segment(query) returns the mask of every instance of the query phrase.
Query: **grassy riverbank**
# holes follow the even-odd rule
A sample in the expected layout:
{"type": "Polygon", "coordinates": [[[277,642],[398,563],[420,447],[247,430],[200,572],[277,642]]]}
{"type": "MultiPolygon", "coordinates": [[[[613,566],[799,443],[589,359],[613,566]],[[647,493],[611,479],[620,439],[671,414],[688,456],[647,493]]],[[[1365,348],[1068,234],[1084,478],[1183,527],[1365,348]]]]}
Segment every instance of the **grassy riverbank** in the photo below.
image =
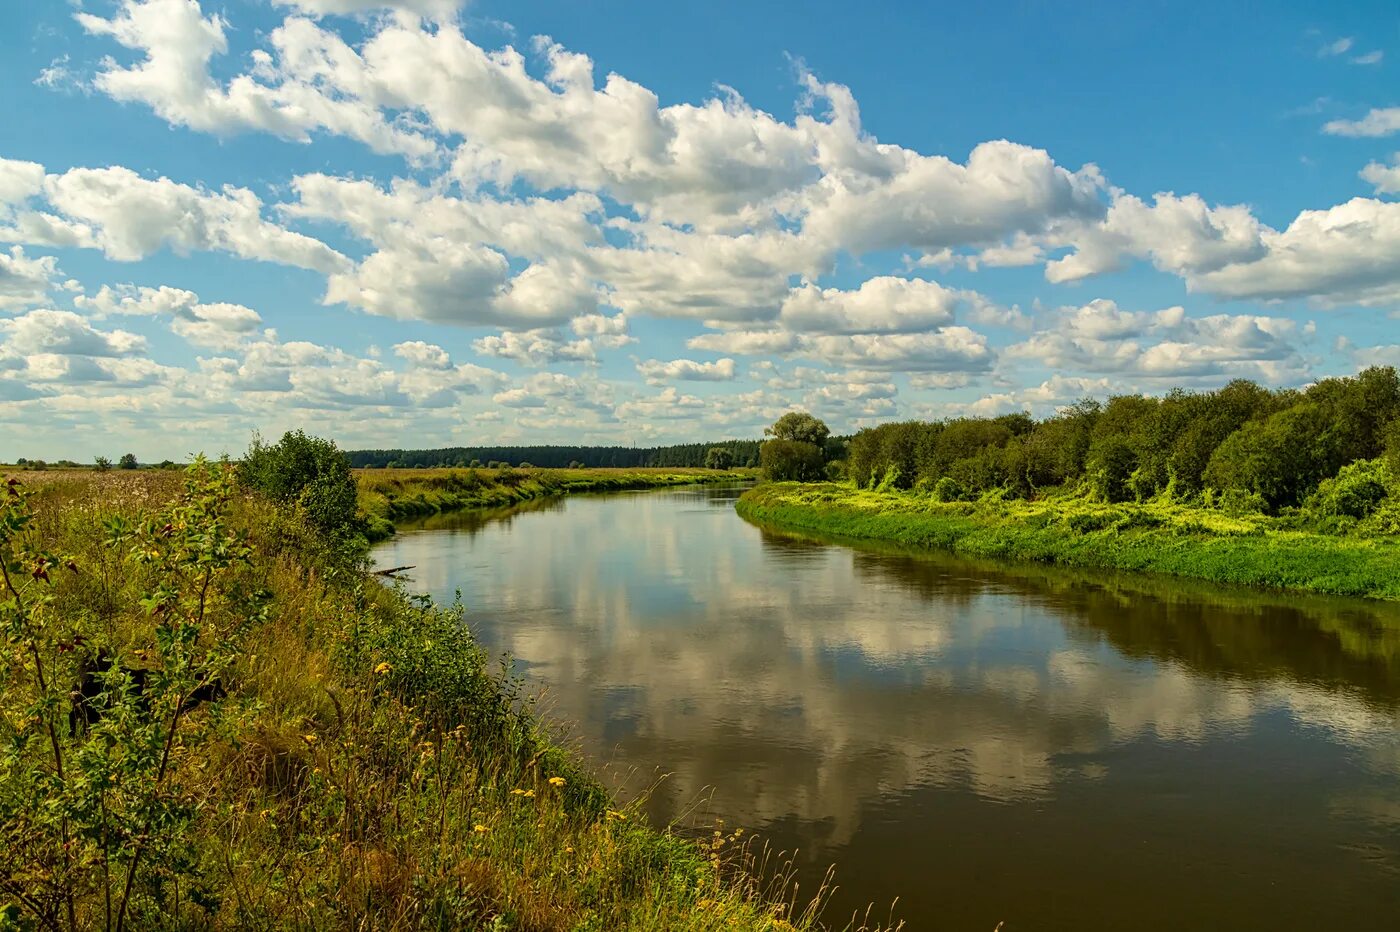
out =
{"type": "Polygon", "coordinates": [[[969,556],[1150,572],[1235,584],[1384,599],[1400,599],[1400,539],[1393,535],[1360,536],[1312,532],[1291,527],[1288,520],[1255,513],[1232,515],[1219,510],[1168,503],[1098,504],[1070,496],[1031,501],[940,502],[925,494],[854,489],[849,485],[772,483],[750,490],[738,501],[739,514],[755,522],[852,538],[889,541],[905,546],[941,549],[969,556]]]}
{"type": "Polygon", "coordinates": [[[503,469],[471,468],[463,469],[364,469],[355,471],[359,506],[367,519],[367,533],[372,542],[392,536],[395,521],[466,509],[498,508],[540,498],[574,493],[637,490],[748,479],[754,474],[752,470],[726,471],[676,468],[592,469],[503,469]]]}
{"type": "Polygon", "coordinates": [[[811,913],[784,898],[783,884],[753,880],[738,832],[695,841],[647,825],[638,808],[618,805],[573,754],[560,747],[515,680],[500,673],[471,637],[458,612],[380,585],[354,556],[332,551],[301,517],[239,490],[221,466],[197,466],[188,473],[21,474],[22,485],[1,489],[0,554],[7,572],[0,610],[6,649],[0,684],[0,928],[653,930],[817,928],[811,913]],[[69,720],[72,689],[97,683],[91,725],[69,720]],[[106,674],[83,676],[105,654],[116,661],[106,674]]]}

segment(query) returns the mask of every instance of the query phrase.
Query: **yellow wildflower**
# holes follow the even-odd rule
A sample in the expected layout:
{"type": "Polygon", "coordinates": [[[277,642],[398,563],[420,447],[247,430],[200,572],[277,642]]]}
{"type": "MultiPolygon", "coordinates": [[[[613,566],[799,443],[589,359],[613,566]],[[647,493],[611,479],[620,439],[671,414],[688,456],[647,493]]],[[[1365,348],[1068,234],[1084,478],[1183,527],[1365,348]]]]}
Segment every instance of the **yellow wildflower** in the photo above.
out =
{"type": "Polygon", "coordinates": [[[389,673],[393,668],[389,662],[385,661],[378,664],[374,669],[374,673],[378,675],[383,675],[389,673]]]}
{"type": "Polygon", "coordinates": [[[478,823],[473,826],[473,832],[479,834],[485,834],[490,831],[489,827],[480,823],[478,823]]]}
{"type": "Polygon", "coordinates": [[[536,794],[534,789],[518,789],[511,789],[511,794],[525,798],[534,798],[536,794]]]}
{"type": "Polygon", "coordinates": [[[301,736],[303,741],[310,745],[314,745],[319,740],[317,735],[313,734],[304,734],[301,736]]]}
{"type": "Polygon", "coordinates": [[[606,817],[611,819],[624,820],[627,818],[625,813],[615,810],[609,809],[606,813],[606,817]]]}
{"type": "Polygon", "coordinates": [[[563,778],[558,776],[552,776],[548,778],[549,785],[556,787],[561,787],[565,785],[567,781],[563,778]]]}

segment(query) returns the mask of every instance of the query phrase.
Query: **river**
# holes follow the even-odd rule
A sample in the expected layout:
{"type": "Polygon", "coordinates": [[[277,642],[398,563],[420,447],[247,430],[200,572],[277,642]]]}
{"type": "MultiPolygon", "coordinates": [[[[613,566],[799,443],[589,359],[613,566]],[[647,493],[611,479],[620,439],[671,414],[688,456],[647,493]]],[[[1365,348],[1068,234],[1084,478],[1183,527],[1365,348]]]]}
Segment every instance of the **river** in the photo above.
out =
{"type": "Polygon", "coordinates": [[[918,929],[1024,932],[1031,930],[1305,930],[1395,928],[1400,916],[1400,607],[1246,592],[1168,580],[989,565],[797,537],[749,525],[732,511],[738,488],[697,487],[666,491],[556,499],[510,513],[441,515],[377,547],[379,566],[412,565],[410,588],[449,601],[459,589],[471,629],[492,653],[509,652],[586,754],[629,792],[657,783],[648,805],[656,820],[746,828],[778,848],[794,850],[804,891],[835,863],[838,888],[827,916],[832,922],[871,901],[918,929]]]}

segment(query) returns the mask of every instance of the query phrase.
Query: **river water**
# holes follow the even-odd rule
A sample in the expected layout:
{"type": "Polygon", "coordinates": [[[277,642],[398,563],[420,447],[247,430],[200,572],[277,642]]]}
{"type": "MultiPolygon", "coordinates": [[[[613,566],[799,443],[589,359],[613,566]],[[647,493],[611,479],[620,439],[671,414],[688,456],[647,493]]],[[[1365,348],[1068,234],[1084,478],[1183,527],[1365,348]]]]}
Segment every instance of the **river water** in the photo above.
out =
{"type": "Polygon", "coordinates": [[[659,782],[648,803],[654,819],[746,828],[796,856],[804,890],[837,864],[831,921],[871,902],[917,929],[1022,930],[1348,930],[1400,928],[1400,609],[1367,603],[1251,593],[1167,580],[989,565],[786,535],[750,525],[733,513],[738,488],[701,488],[558,499],[511,513],[442,515],[378,547],[379,566],[413,565],[410,587],[449,601],[459,589],[471,629],[492,653],[509,652],[588,755],[629,791],[659,782]]]}

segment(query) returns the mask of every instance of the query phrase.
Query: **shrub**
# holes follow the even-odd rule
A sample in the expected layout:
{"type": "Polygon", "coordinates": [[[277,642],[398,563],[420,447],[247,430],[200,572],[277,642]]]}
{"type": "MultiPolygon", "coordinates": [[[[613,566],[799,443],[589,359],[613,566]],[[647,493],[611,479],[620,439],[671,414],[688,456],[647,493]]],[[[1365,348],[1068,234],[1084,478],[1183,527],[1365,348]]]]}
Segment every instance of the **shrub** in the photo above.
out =
{"type": "Polygon", "coordinates": [[[1072,530],[1078,533],[1084,533],[1104,529],[1115,521],[1111,514],[1095,512],[1072,512],[1066,518],[1066,524],[1072,530]]]}
{"type": "Polygon", "coordinates": [[[313,437],[299,430],[287,432],[277,444],[267,445],[256,434],[240,468],[239,477],[244,484],[282,505],[295,508],[317,529],[339,539],[360,535],[363,529],[356,515],[356,486],[346,458],[331,440],[313,437]]]}
{"type": "Polygon", "coordinates": [[[1392,473],[1382,459],[1359,461],[1342,468],[1336,477],[1323,481],[1316,492],[1307,500],[1305,507],[1310,512],[1325,516],[1344,516],[1361,519],[1371,516],[1387,496],[1392,473]]]}
{"type": "Polygon", "coordinates": [[[937,481],[933,486],[932,496],[935,501],[946,503],[963,500],[964,491],[960,484],[953,478],[945,476],[937,481]]]}
{"type": "Polygon", "coordinates": [[[125,453],[120,458],[118,462],[118,468],[126,470],[130,470],[138,468],[138,462],[136,456],[132,453],[125,453]]]}

